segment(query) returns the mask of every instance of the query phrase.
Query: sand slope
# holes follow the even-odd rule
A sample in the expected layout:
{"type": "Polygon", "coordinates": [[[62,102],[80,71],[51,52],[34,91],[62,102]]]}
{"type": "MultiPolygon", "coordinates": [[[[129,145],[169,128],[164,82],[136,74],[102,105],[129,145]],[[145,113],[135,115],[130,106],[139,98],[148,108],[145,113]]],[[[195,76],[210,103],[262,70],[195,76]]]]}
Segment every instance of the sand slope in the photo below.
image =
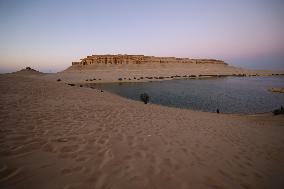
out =
{"type": "Polygon", "coordinates": [[[62,188],[66,189],[77,188],[129,188],[142,189],[149,188],[153,189],[158,188],[168,189],[179,188],[233,188],[240,189],[283,188],[284,162],[284,117],[268,115],[256,116],[243,116],[223,115],[170,108],[137,102],[119,97],[109,93],[87,88],[73,87],[60,82],[47,80],[43,77],[28,77],[17,75],[0,75],[0,188],[10,189],[25,188],[62,188]]]}

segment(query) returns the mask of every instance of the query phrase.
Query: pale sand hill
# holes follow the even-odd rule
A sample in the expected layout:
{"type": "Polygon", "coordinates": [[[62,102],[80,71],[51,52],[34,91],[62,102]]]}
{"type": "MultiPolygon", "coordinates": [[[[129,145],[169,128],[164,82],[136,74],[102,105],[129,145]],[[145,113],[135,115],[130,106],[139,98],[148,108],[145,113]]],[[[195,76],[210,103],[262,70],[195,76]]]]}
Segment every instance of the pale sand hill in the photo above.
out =
{"type": "Polygon", "coordinates": [[[45,77],[55,80],[55,79],[60,78],[64,81],[67,82],[81,83],[86,82],[87,79],[92,79],[96,78],[97,80],[91,82],[118,82],[118,78],[127,78],[127,81],[128,82],[137,82],[137,80],[133,80],[134,77],[144,77],[143,81],[149,81],[149,79],[145,79],[145,77],[161,77],[159,76],[168,77],[177,75],[181,76],[188,75],[204,75],[208,74],[215,75],[237,75],[241,74],[252,75],[269,75],[273,73],[284,73],[284,71],[272,71],[248,70],[222,64],[200,64],[178,63],[146,63],[142,64],[117,64],[119,65],[111,64],[95,64],[82,66],[74,65],[70,67],[66,70],[62,72],[55,74],[50,74],[45,77]]]}
{"type": "Polygon", "coordinates": [[[284,117],[268,115],[254,116],[243,116],[223,115],[171,108],[142,103],[122,98],[112,94],[88,88],[72,87],[60,82],[46,80],[45,76],[31,77],[16,75],[0,75],[0,188],[11,189],[35,188],[48,189],[94,188],[131,189],[161,188],[165,189],[182,188],[186,189],[191,188],[218,188],[241,189],[284,188],[283,178],[284,172],[284,117]]]}

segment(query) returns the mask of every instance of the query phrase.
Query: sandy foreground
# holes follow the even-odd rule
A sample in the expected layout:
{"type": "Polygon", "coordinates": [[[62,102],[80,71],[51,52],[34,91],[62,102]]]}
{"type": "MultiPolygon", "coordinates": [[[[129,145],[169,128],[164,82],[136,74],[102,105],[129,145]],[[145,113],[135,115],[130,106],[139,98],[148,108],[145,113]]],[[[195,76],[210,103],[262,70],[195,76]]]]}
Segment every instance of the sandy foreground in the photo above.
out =
{"type": "Polygon", "coordinates": [[[132,101],[107,92],[101,92],[95,89],[68,86],[63,82],[56,82],[53,78],[59,76],[13,74],[0,76],[0,188],[11,189],[27,189],[31,188],[54,189],[60,188],[65,189],[81,188],[144,189],[148,188],[179,189],[219,188],[240,189],[284,188],[284,116],[275,116],[271,114],[250,116],[226,115],[178,109],[149,104],[145,105],[141,102],[132,101]]]}

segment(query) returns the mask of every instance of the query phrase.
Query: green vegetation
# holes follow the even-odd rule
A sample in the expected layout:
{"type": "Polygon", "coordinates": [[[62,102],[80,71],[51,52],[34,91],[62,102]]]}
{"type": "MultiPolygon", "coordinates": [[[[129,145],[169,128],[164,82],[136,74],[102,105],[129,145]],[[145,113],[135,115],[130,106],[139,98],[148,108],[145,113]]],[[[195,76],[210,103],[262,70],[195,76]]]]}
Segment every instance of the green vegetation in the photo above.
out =
{"type": "Polygon", "coordinates": [[[149,102],[149,95],[146,93],[142,93],[140,96],[141,101],[145,102],[143,103],[146,104],[149,102]]]}
{"type": "Polygon", "coordinates": [[[280,108],[281,109],[277,109],[273,111],[273,114],[276,115],[284,114],[284,109],[282,105],[280,108]]]}

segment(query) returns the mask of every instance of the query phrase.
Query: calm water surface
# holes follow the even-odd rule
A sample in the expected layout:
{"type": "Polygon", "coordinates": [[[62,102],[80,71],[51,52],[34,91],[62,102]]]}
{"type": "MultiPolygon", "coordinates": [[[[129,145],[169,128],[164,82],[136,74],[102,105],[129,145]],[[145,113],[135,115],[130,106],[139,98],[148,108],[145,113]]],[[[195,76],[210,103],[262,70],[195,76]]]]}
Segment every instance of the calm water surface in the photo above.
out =
{"type": "Polygon", "coordinates": [[[205,111],[216,112],[217,107],[221,112],[228,113],[259,113],[271,111],[283,105],[284,107],[284,94],[268,92],[268,89],[274,87],[284,87],[284,77],[229,77],[221,78],[199,79],[177,80],[165,81],[157,82],[137,83],[96,84],[95,87],[115,93],[121,96],[135,100],[140,100],[140,94],[145,92],[149,94],[150,98],[150,103],[174,107],[191,109],[205,111]]]}

